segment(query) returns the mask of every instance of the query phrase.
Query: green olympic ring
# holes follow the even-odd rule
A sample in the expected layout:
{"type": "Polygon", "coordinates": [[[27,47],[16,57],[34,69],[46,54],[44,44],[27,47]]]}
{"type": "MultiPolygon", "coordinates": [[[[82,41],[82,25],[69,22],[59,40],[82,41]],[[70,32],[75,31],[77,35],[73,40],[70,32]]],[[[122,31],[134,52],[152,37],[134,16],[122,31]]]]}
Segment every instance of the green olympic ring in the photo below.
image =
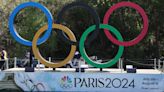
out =
{"type": "MultiPolygon", "coordinates": [[[[86,37],[87,37],[89,33],[93,32],[96,28],[96,25],[94,25],[92,26],[85,30],[85,31],[82,35],[80,41],[79,49],[81,54],[81,55],[86,62],[91,65],[98,68],[106,68],[111,66],[115,64],[116,62],[117,64],[117,62],[122,55],[124,50],[124,46],[119,46],[119,49],[116,56],[111,60],[105,63],[96,63],[88,57],[88,56],[86,52],[84,47],[84,43],[86,39],[86,37]]],[[[116,36],[119,41],[123,41],[123,39],[121,35],[117,29],[110,25],[104,24],[100,24],[100,27],[98,28],[106,29],[110,30],[115,36],[116,34],[116,36]]]]}

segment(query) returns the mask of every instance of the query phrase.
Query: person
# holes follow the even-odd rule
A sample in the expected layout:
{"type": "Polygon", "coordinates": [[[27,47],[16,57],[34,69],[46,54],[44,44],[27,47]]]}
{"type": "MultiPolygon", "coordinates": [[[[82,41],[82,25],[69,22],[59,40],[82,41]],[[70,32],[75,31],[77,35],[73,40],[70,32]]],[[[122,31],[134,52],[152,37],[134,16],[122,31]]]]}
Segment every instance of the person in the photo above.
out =
{"type": "Polygon", "coordinates": [[[79,52],[77,51],[76,50],[74,58],[79,59],[80,59],[81,56],[79,52]]]}
{"type": "Polygon", "coordinates": [[[6,60],[7,61],[8,60],[7,53],[7,51],[6,50],[2,48],[1,50],[2,50],[0,53],[0,67],[3,71],[4,67],[3,68],[4,65],[6,60]]]}
{"type": "Polygon", "coordinates": [[[159,59],[161,60],[163,65],[162,70],[163,73],[164,71],[164,55],[159,59]]]}
{"type": "Polygon", "coordinates": [[[73,66],[77,66],[76,67],[78,66],[79,60],[81,56],[79,52],[77,51],[76,50],[73,61],[72,62],[73,66]]]}
{"type": "Polygon", "coordinates": [[[28,66],[28,65],[30,62],[30,52],[26,52],[25,56],[25,60],[23,64],[24,67],[28,66]]]}
{"type": "Polygon", "coordinates": [[[7,60],[8,60],[8,58],[7,51],[4,49],[3,48],[1,54],[2,52],[2,59],[7,60]]]}
{"type": "Polygon", "coordinates": [[[164,61],[164,56],[163,56],[159,59],[162,61],[164,61]]]}

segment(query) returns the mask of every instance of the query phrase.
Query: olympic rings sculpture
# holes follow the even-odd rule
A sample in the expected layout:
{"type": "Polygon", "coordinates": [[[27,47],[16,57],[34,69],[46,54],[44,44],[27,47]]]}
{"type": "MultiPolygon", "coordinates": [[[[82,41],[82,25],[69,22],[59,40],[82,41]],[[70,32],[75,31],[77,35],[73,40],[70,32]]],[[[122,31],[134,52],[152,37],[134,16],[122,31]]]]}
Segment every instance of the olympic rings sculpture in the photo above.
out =
{"type": "Polygon", "coordinates": [[[47,8],[40,4],[35,2],[29,2],[21,4],[14,9],[9,18],[9,29],[11,34],[17,42],[27,46],[32,46],[32,49],[35,57],[43,64],[48,67],[56,68],[59,67],[63,66],[70,61],[73,57],[76,50],[76,47],[79,46],[79,50],[81,55],[86,62],[91,65],[98,68],[104,68],[109,67],[115,64],[122,55],[124,50],[124,47],[132,46],[140,42],[144,37],[147,33],[149,24],[148,23],[148,18],[145,12],[140,6],[136,4],[131,2],[127,2],[123,1],[124,2],[120,2],[110,7],[106,13],[103,20],[103,24],[100,23],[100,20],[98,15],[94,9],[88,5],[84,3],[78,2],[74,2],[63,7],[59,13],[58,12],[56,24],[54,23],[53,22],[53,18],[50,12],[47,8]],[[142,31],[136,38],[132,40],[127,42],[123,42],[123,39],[121,35],[117,29],[110,25],[108,23],[110,16],[113,12],[115,10],[122,7],[130,7],[135,9],[141,14],[143,21],[143,26],[142,31]],[[41,9],[45,14],[48,20],[48,24],[39,29],[36,33],[34,37],[32,42],[25,39],[20,36],[17,32],[14,26],[14,20],[18,12],[27,7],[35,7],[41,9]],[[108,39],[115,44],[119,46],[119,49],[116,56],[111,60],[105,63],[96,63],[90,59],[86,53],[84,45],[86,38],[89,34],[89,33],[94,32],[92,33],[94,34],[90,35],[90,42],[96,38],[98,34],[99,30],[100,29],[104,29],[104,32],[108,39]],[[66,10],[70,8],[76,8],[75,6],[81,7],[88,11],[90,14],[94,16],[95,23],[96,24],[89,27],[89,28],[85,30],[80,39],[79,44],[76,40],[75,36],[71,30],[65,26],[60,24],[60,22],[62,17],[61,17],[66,10]],[[50,35],[51,35],[52,29],[60,29],[56,31],[59,33],[59,37],[60,37],[66,42],[71,45],[71,49],[70,53],[64,60],[59,63],[55,63],[49,62],[41,56],[41,55],[38,48],[37,49],[37,45],[39,45],[46,41],[50,35]],[[117,39],[114,38],[111,34],[111,32],[115,35],[117,39]],[[45,33],[40,39],[40,36],[44,31],[45,33]],[[65,35],[66,33],[68,36],[68,37],[65,35]],[[63,31],[58,31],[61,30],[63,31]]]}

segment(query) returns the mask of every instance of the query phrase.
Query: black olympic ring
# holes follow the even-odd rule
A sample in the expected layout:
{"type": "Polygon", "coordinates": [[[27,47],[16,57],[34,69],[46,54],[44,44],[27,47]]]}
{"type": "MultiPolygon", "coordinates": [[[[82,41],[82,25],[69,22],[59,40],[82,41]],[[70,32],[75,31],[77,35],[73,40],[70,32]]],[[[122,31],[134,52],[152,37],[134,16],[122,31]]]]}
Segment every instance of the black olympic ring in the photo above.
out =
{"type": "MultiPolygon", "coordinates": [[[[96,11],[91,7],[89,5],[82,2],[75,2],[68,4],[63,7],[59,12],[57,15],[57,18],[56,23],[60,24],[61,20],[62,20],[62,16],[65,11],[71,8],[78,7],[86,9],[93,17],[95,21],[96,29],[94,33],[92,34],[91,35],[87,42],[86,41],[86,45],[87,45],[93,41],[93,40],[97,38],[99,31],[100,19],[96,11]]],[[[59,37],[64,41],[70,45],[79,45],[79,42],[75,42],[70,40],[62,31],[57,31],[59,37]]]]}

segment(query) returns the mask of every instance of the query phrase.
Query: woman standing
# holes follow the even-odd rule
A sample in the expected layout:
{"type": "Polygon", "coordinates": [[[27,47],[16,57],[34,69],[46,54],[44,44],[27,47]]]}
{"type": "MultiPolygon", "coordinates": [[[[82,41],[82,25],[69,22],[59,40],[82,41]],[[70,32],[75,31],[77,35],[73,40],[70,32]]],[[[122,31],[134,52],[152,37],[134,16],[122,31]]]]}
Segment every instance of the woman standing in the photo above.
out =
{"type": "Polygon", "coordinates": [[[7,61],[8,60],[7,55],[7,51],[3,48],[2,47],[0,54],[0,66],[1,70],[4,70],[4,67],[3,67],[5,63],[5,61],[7,61]]]}

